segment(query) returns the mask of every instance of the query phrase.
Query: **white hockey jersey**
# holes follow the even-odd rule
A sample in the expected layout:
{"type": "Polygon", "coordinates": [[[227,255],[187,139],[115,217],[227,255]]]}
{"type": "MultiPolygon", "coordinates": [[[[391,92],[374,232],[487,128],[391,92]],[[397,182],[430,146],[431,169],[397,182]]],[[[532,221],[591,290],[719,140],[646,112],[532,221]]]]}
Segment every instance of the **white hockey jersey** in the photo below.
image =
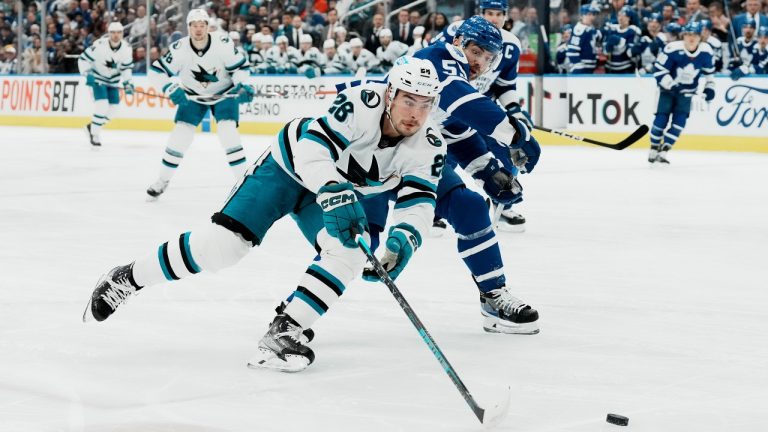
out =
{"type": "Polygon", "coordinates": [[[285,51],[282,51],[279,46],[273,46],[266,52],[265,57],[266,62],[281,68],[296,67],[299,63],[302,56],[300,50],[289,45],[285,51]]]}
{"type": "Polygon", "coordinates": [[[359,56],[355,57],[354,55],[350,54],[352,59],[355,63],[355,71],[359,68],[365,68],[366,70],[370,70],[378,66],[380,62],[372,52],[364,48],[361,51],[359,56]]]}
{"type": "Polygon", "coordinates": [[[132,50],[129,44],[125,41],[121,41],[117,48],[112,48],[109,41],[109,37],[102,37],[94,42],[91,46],[82,53],[78,59],[78,64],[79,70],[82,75],[92,73],[97,83],[112,87],[119,87],[121,80],[124,82],[131,80],[133,64],[132,50]]]}
{"type": "Polygon", "coordinates": [[[298,65],[300,67],[306,66],[313,67],[323,67],[326,63],[327,58],[318,48],[314,47],[310,47],[307,51],[301,54],[298,65]]]}
{"type": "MultiPolygon", "coordinates": [[[[151,64],[149,77],[154,83],[165,90],[171,81],[178,81],[189,95],[220,95],[229,91],[237,84],[245,83],[249,76],[249,62],[240,50],[236,49],[228,34],[216,32],[208,35],[208,43],[203,49],[198,50],[192,46],[189,37],[185,37],[171,44],[169,52],[151,64]]],[[[199,100],[202,103],[216,103],[199,100]]]]}
{"type": "Polygon", "coordinates": [[[396,59],[408,53],[409,46],[401,42],[392,40],[387,47],[381,46],[377,47],[376,55],[377,59],[382,63],[392,65],[396,59]]]}
{"type": "Polygon", "coordinates": [[[331,181],[353,183],[358,194],[373,195],[399,187],[393,215],[395,223],[409,223],[425,236],[433,218],[437,186],[443,165],[447,146],[434,123],[430,120],[413,136],[392,142],[382,136],[380,125],[384,113],[385,83],[366,83],[340,92],[326,115],[318,118],[295,119],[287,124],[278,135],[271,148],[272,157],[293,179],[315,194],[322,186],[331,181]]]}

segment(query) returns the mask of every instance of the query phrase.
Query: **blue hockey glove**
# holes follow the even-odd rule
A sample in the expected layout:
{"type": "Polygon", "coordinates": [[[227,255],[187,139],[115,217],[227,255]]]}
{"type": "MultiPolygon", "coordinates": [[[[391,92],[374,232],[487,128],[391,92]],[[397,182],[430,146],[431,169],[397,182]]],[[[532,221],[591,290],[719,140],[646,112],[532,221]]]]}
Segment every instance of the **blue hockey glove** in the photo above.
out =
{"type": "Polygon", "coordinates": [[[612,52],[617,45],[621,42],[621,37],[617,35],[613,34],[614,35],[611,35],[606,38],[605,47],[606,51],[611,52],[612,52]]]}
{"type": "Polygon", "coordinates": [[[246,84],[238,84],[236,88],[232,92],[237,94],[236,100],[238,104],[249,103],[253,101],[255,94],[255,90],[253,86],[246,84]]]}
{"type": "MultiPolygon", "coordinates": [[[[396,279],[403,270],[415,252],[421,244],[421,237],[417,230],[412,226],[404,223],[401,223],[390,228],[388,237],[386,241],[386,249],[384,254],[380,261],[382,265],[392,279],[396,279]]],[[[366,268],[363,273],[363,279],[371,282],[380,281],[379,277],[373,269],[366,268]]]]}
{"type": "Polygon", "coordinates": [[[706,102],[710,102],[714,99],[715,95],[714,89],[710,88],[705,88],[703,91],[705,99],[706,102]]]}
{"type": "Polygon", "coordinates": [[[178,82],[173,82],[173,81],[165,86],[164,91],[175,105],[180,106],[186,104],[189,100],[186,93],[178,82]]]}
{"type": "Polygon", "coordinates": [[[743,71],[741,67],[736,67],[738,68],[733,69],[730,76],[731,76],[732,80],[736,81],[742,78],[746,75],[744,71],[743,71]]]}
{"type": "Polygon", "coordinates": [[[522,109],[521,105],[514,103],[509,106],[506,113],[509,118],[514,118],[526,124],[529,129],[533,129],[533,121],[528,111],[522,109]]]}
{"type": "Polygon", "coordinates": [[[317,195],[316,201],[323,211],[323,221],[326,229],[330,235],[338,239],[346,247],[357,248],[355,237],[356,233],[362,233],[367,230],[367,221],[364,210],[357,197],[352,183],[333,183],[320,188],[317,195]]]}
{"type": "Polygon", "coordinates": [[[125,81],[123,85],[124,91],[126,95],[133,95],[135,91],[135,87],[131,81],[125,81]]]}
{"type": "Polygon", "coordinates": [[[518,133],[516,134],[515,139],[509,146],[512,150],[512,160],[514,164],[521,172],[528,173],[532,172],[539,159],[541,152],[541,148],[537,140],[533,136],[525,123],[520,121],[513,117],[510,121],[518,133]]]}
{"type": "Polygon", "coordinates": [[[522,199],[522,187],[515,177],[494,158],[490,160],[486,166],[481,170],[473,174],[473,178],[475,178],[489,197],[495,202],[506,205],[516,203],[522,199]]]}
{"type": "Polygon", "coordinates": [[[96,86],[101,85],[96,82],[95,77],[92,73],[88,73],[86,76],[86,85],[91,87],[96,88],[96,86]]]}

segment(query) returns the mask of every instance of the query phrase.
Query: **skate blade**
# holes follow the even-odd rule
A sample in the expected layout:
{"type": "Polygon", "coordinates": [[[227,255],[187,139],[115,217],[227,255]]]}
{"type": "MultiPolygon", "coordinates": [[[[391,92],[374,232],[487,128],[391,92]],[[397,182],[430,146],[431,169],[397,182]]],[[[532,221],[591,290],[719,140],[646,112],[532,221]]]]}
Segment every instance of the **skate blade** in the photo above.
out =
{"type": "Polygon", "coordinates": [[[525,232],[525,224],[518,224],[514,225],[506,223],[500,220],[497,226],[497,230],[505,232],[514,233],[521,233],[525,232]]]}
{"type": "Polygon", "coordinates": [[[486,316],[484,320],[483,327],[486,332],[491,333],[513,334],[528,335],[538,334],[540,332],[537,321],[526,323],[517,324],[501,320],[499,318],[491,316],[486,316]]]}
{"type": "Polygon", "coordinates": [[[147,195],[146,200],[146,202],[154,202],[158,201],[160,195],[156,196],[147,195]]]}
{"type": "Polygon", "coordinates": [[[83,323],[87,323],[95,321],[95,317],[94,319],[92,312],[91,314],[92,300],[93,299],[89,299],[86,307],[84,311],[82,319],[83,323]]]}
{"type": "Polygon", "coordinates": [[[273,351],[259,347],[257,354],[247,362],[247,366],[252,369],[267,369],[290,373],[299,372],[305,369],[309,366],[309,361],[306,357],[295,355],[286,355],[284,360],[280,359],[273,351]]]}

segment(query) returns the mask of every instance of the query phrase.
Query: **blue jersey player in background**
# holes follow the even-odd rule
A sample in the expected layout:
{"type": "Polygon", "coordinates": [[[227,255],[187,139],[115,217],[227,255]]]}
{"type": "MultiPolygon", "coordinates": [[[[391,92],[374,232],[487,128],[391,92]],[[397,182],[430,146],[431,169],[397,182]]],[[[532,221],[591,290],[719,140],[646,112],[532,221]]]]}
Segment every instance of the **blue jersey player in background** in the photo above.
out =
{"type": "Polygon", "coordinates": [[[634,59],[635,55],[632,48],[640,43],[641,30],[636,26],[631,24],[635,13],[630,7],[624,6],[618,12],[618,24],[608,24],[604,33],[604,51],[608,57],[605,66],[607,73],[620,74],[635,73],[636,67],[634,59]]]}
{"type": "Polygon", "coordinates": [[[749,74],[768,74],[768,26],[761,26],[757,33],[758,38],[757,41],[752,48],[752,55],[750,63],[739,66],[732,71],[731,77],[733,80],[737,80],[749,74]]]}
{"type": "Polygon", "coordinates": [[[598,50],[602,37],[601,32],[594,27],[594,21],[600,12],[599,8],[591,5],[582,5],[580,9],[581,17],[581,21],[574,26],[572,35],[568,43],[567,55],[568,59],[572,66],[570,74],[593,74],[597,64],[598,50]]]}
{"type": "MultiPolygon", "coordinates": [[[[470,84],[479,92],[495,101],[506,111],[508,115],[526,123],[529,128],[533,127],[529,113],[522,109],[517,91],[517,79],[521,46],[519,39],[512,33],[503,29],[506,18],[508,6],[507,0],[481,0],[479,6],[483,18],[498,28],[502,38],[502,48],[497,62],[484,73],[470,80],[470,84]]],[[[510,203],[504,209],[500,215],[497,227],[503,230],[513,232],[523,232],[525,228],[525,217],[512,210],[510,203]]],[[[486,139],[487,147],[503,161],[509,161],[509,148],[505,145],[500,145],[495,139],[486,139]]],[[[437,43],[444,42],[452,44],[458,28],[462,25],[463,21],[453,23],[435,38],[437,43]]],[[[504,165],[514,176],[518,175],[518,169],[511,162],[504,165]]],[[[441,221],[436,220],[435,228],[439,228],[441,221]]],[[[448,133],[448,143],[452,142],[448,133]]]]}
{"type": "MultiPolygon", "coordinates": [[[[484,329],[489,332],[517,334],[538,334],[538,312],[511,294],[507,286],[500,250],[484,198],[466,186],[454,169],[458,165],[475,178],[492,200],[503,205],[519,200],[522,188],[506,165],[512,165],[510,148],[518,150],[515,154],[515,163],[524,171],[531,171],[538,160],[540,148],[525,124],[514,118],[509,118],[501,106],[473,88],[469,81],[479,76],[495,64],[502,49],[501,33],[495,26],[480,16],[473,16],[462,23],[451,43],[440,42],[418,51],[414,56],[430,61],[436,68],[442,85],[438,112],[434,114],[441,122],[441,131],[448,144],[448,159],[438,186],[436,215],[447,220],[453,227],[457,235],[457,248],[460,256],[469,269],[480,292],[481,312],[485,316],[484,329]],[[492,140],[507,146],[501,160],[490,150],[487,142],[492,140]]],[[[364,200],[374,244],[377,233],[382,231],[387,217],[370,209],[364,200]]],[[[376,210],[383,207],[375,204],[376,210]]]]}
{"type": "Polygon", "coordinates": [[[685,125],[691,109],[691,98],[697,92],[700,77],[706,78],[706,83],[703,91],[706,102],[712,101],[715,97],[713,76],[714,68],[713,53],[710,45],[701,42],[701,23],[691,21],[682,28],[683,40],[669,43],[659,55],[654,66],[654,75],[660,90],[656,115],[650,132],[651,148],[648,159],[650,163],[670,164],[666,156],[679,137],[685,125]]]}

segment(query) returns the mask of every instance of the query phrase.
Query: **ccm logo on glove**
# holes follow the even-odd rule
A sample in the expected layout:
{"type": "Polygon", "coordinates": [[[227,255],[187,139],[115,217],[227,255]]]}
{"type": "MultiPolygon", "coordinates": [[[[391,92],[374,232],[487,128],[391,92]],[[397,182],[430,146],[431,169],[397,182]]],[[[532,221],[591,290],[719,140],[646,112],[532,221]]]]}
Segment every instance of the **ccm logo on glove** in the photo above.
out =
{"type": "Polygon", "coordinates": [[[348,194],[343,194],[335,195],[321,202],[321,206],[324,211],[330,210],[345,204],[354,202],[358,199],[354,193],[350,193],[348,194]]]}

